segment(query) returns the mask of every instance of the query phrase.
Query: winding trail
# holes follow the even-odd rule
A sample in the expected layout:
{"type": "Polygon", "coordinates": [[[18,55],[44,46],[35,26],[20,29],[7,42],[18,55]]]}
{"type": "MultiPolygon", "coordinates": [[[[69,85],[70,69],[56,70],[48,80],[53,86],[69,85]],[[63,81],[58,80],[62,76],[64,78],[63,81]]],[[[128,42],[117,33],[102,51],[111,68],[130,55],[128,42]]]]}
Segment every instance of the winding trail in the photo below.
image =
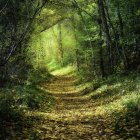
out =
{"type": "Polygon", "coordinates": [[[41,126],[40,127],[40,131],[41,139],[48,140],[99,140],[101,136],[102,135],[102,139],[108,139],[106,135],[102,134],[103,126],[104,122],[98,118],[97,120],[94,115],[95,108],[92,106],[94,106],[94,102],[87,96],[83,96],[82,94],[82,90],[78,88],[75,84],[76,82],[76,78],[72,76],[57,76],[52,79],[49,84],[45,84],[44,86],[47,90],[49,92],[53,94],[56,99],[56,104],[52,111],[48,113],[45,113],[45,120],[41,126]]]}
{"type": "MultiPolygon", "coordinates": [[[[90,94],[94,95],[94,91],[88,94],[87,92],[90,92],[91,85],[88,83],[84,83],[81,85],[77,85],[77,77],[68,74],[60,76],[54,76],[49,82],[42,84],[39,88],[48,92],[52,94],[51,95],[47,93],[45,98],[47,101],[42,104],[42,109],[26,111],[24,117],[18,121],[14,122],[2,122],[2,127],[3,129],[6,125],[6,129],[2,130],[2,134],[0,133],[1,140],[124,140],[128,139],[131,140],[135,140],[139,139],[139,126],[136,119],[135,122],[135,115],[126,120],[126,116],[117,116],[108,114],[104,114],[104,112],[100,115],[101,108],[111,102],[113,98],[111,97],[104,97],[97,99],[92,100],[90,94]],[[52,95],[54,96],[56,100],[55,105],[50,108],[52,110],[48,110],[49,104],[52,105],[53,99],[52,95]]],[[[117,106],[116,99],[115,101],[117,106]]],[[[118,98],[118,96],[114,96],[118,98]]]]}

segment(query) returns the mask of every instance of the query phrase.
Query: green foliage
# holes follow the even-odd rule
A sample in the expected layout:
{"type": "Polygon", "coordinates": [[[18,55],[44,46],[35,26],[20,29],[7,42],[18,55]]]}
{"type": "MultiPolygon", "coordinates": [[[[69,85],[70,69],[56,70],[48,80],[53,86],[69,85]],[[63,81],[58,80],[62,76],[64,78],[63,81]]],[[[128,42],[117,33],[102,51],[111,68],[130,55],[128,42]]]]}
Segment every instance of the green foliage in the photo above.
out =
{"type": "Polygon", "coordinates": [[[13,120],[15,120],[22,116],[21,112],[19,112],[16,104],[15,97],[13,93],[10,93],[13,91],[6,90],[3,94],[2,92],[4,91],[1,91],[0,100],[0,119],[8,121],[15,119],[13,120]]]}
{"type": "Polygon", "coordinates": [[[137,79],[136,75],[138,74],[133,74],[131,73],[126,76],[122,75],[114,75],[110,76],[107,78],[103,80],[104,79],[94,80],[93,83],[93,88],[94,86],[97,87],[98,85],[98,89],[92,94],[93,99],[104,98],[106,96],[113,96],[118,94],[121,95],[119,96],[124,95],[130,92],[131,92],[137,88],[137,79]]]}
{"type": "Polygon", "coordinates": [[[17,87],[17,96],[18,94],[17,103],[19,107],[20,105],[20,108],[24,108],[27,109],[25,108],[34,109],[40,109],[45,107],[46,105],[46,111],[47,109],[47,103],[52,102],[53,102],[53,97],[51,97],[51,95],[47,93],[43,90],[42,90],[38,87],[31,85],[29,86],[25,86],[24,88],[22,87],[17,87]]]}
{"type": "Polygon", "coordinates": [[[47,82],[49,80],[50,76],[50,75],[47,69],[45,68],[42,68],[38,69],[34,69],[30,70],[27,81],[27,84],[32,85],[41,84],[39,83],[47,82]]]}
{"type": "Polygon", "coordinates": [[[140,78],[138,74],[133,72],[126,75],[123,74],[119,75],[112,75],[105,79],[102,79],[94,80],[90,87],[87,86],[87,89],[93,89],[91,90],[87,90],[87,92],[84,97],[90,96],[91,97],[93,101],[94,114],[98,119],[96,120],[100,120],[100,124],[102,119],[103,121],[104,119],[104,133],[107,132],[114,134],[114,135],[110,137],[113,139],[118,139],[118,137],[125,139],[129,139],[133,138],[134,139],[138,139],[140,135],[139,131],[140,129],[138,124],[139,124],[140,111],[139,107],[140,103],[140,78]]]}
{"type": "Polygon", "coordinates": [[[5,120],[5,119],[8,121],[14,119],[16,120],[17,119],[23,115],[24,111],[32,109],[32,110],[37,109],[39,109],[43,111],[47,111],[54,103],[54,99],[50,94],[46,93],[42,88],[42,91],[39,87],[33,86],[29,85],[31,86],[17,86],[12,88],[2,89],[0,91],[0,119],[5,120]],[[43,108],[44,110],[41,109],[43,108]]]}

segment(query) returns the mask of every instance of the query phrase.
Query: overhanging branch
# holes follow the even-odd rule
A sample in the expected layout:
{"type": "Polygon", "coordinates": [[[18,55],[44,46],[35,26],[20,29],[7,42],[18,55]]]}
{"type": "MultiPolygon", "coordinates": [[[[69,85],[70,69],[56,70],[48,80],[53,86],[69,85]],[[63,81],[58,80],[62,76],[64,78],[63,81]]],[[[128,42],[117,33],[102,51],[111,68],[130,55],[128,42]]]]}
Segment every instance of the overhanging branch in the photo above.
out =
{"type": "Polygon", "coordinates": [[[58,20],[54,23],[46,27],[39,32],[40,33],[41,33],[51,28],[56,25],[60,22],[66,19],[67,18],[62,18],[58,20]]]}

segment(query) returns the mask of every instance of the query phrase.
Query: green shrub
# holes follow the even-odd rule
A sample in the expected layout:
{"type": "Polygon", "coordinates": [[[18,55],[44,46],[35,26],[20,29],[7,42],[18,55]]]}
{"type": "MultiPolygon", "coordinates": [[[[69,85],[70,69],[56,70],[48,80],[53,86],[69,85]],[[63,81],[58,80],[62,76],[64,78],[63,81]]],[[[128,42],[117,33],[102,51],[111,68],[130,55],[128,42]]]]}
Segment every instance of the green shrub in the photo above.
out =
{"type": "Polygon", "coordinates": [[[42,106],[46,105],[47,102],[51,101],[52,105],[54,100],[53,97],[51,95],[35,86],[31,85],[27,85],[29,86],[20,87],[19,85],[16,89],[17,89],[18,98],[17,103],[19,107],[20,105],[20,108],[36,109],[40,109],[42,106]]]}
{"type": "Polygon", "coordinates": [[[14,94],[14,93],[11,92],[11,94],[9,90],[7,90],[3,93],[1,93],[0,98],[0,119],[5,120],[11,120],[16,119],[20,117],[21,117],[22,113],[21,115],[21,112],[19,112],[18,107],[16,104],[16,98],[14,94]]]}
{"type": "Polygon", "coordinates": [[[47,81],[49,79],[50,75],[47,69],[45,68],[41,68],[39,69],[34,69],[29,72],[29,74],[27,82],[29,84],[33,84],[34,85],[47,81]]]}
{"type": "Polygon", "coordinates": [[[51,95],[35,86],[27,85],[29,86],[17,86],[12,88],[6,89],[1,89],[0,92],[0,119],[5,120],[16,119],[16,118],[21,116],[24,110],[27,110],[42,109],[42,108],[46,110],[44,111],[48,110],[51,105],[53,105],[54,101],[54,99],[51,95]]]}

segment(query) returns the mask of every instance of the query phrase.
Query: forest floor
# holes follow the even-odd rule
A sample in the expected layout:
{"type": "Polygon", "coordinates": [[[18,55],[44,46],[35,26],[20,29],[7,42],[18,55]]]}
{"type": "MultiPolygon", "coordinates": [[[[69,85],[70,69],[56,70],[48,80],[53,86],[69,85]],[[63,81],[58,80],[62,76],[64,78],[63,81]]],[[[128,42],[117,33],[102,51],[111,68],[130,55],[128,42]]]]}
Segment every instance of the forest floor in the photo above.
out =
{"type": "MultiPolygon", "coordinates": [[[[94,111],[95,109],[93,100],[87,96],[82,96],[81,91],[81,89],[76,88],[75,84],[76,80],[76,78],[75,77],[67,76],[58,76],[53,79],[52,79],[51,83],[45,85],[48,91],[54,95],[56,99],[56,105],[54,109],[54,110],[49,113],[46,114],[47,118],[46,117],[46,121],[44,124],[46,131],[43,131],[41,135],[46,139],[52,139],[77,140],[82,140],[95,139],[99,139],[102,130],[97,129],[98,125],[97,120],[93,119],[94,111]]],[[[100,120],[98,119],[98,121],[102,121],[100,120]]],[[[101,122],[100,125],[102,125],[101,122]]]]}
{"type": "Polygon", "coordinates": [[[117,100],[121,98],[117,96],[112,96],[111,98],[106,96],[102,98],[93,100],[89,94],[86,90],[92,85],[88,84],[77,85],[78,78],[72,74],[62,74],[58,75],[56,72],[56,75],[51,79],[49,83],[45,83],[41,86],[44,89],[55,97],[56,102],[54,106],[48,111],[30,111],[26,113],[26,120],[21,123],[21,122],[8,130],[13,132],[12,137],[4,139],[11,140],[69,140],[127,140],[125,139],[134,140],[138,140],[140,137],[140,127],[138,123],[135,118],[135,112],[128,113],[128,111],[123,110],[121,114],[116,114],[114,115],[106,113],[99,113],[104,111],[99,111],[103,106],[113,101],[117,102],[116,107],[120,108],[117,100]]]}
{"type": "MultiPolygon", "coordinates": [[[[37,112],[37,114],[34,112],[32,115],[34,114],[35,116],[40,114],[42,116],[43,120],[44,121],[35,128],[38,128],[38,139],[42,139],[49,140],[53,139],[62,140],[91,140],[108,139],[112,135],[110,131],[106,133],[102,131],[106,129],[105,126],[104,126],[106,122],[100,117],[95,117],[95,102],[88,96],[83,96],[83,92],[84,88],[83,86],[81,87],[75,85],[76,81],[77,81],[76,77],[69,75],[63,75],[61,76],[57,76],[53,78],[52,79],[49,84],[44,84],[43,87],[47,89],[48,92],[53,94],[53,95],[56,99],[56,104],[49,113],[37,112]]],[[[114,137],[113,135],[112,138],[114,137]]]]}
{"type": "MultiPolygon", "coordinates": [[[[130,114],[129,111],[122,108],[121,112],[117,114],[120,107],[118,100],[122,100],[122,97],[126,99],[128,98],[122,96],[128,96],[123,93],[123,95],[107,96],[105,92],[103,92],[103,97],[99,95],[99,99],[93,98],[95,93],[94,94],[90,91],[90,87],[91,87],[90,83],[78,85],[77,82],[78,81],[77,77],[70,74],[64,74],[66,75],[61,74],[59,75],[56,73],[54,77],[49,81],[41,86],[54,96],[56,100],[56,104],[50,111],[45,113],[41,112],[33,112],[31,116],[38,116],[42,118],[38,123],[35,123],[35,130],[37,139],[44,140],[49,140],[53,139],[60,140],[113,140],[124,140],[128,139],[132,140],[136,140],[140,138],[140,126],[138,122],[135,118],[135,111],[132,109],[130,114]],[[103,111],[102,110],[103,107],[113,102],[115,102],[116,111],[115,111],[114,115],[103,111]],[[91,99],[90,94],[93,94],[91,99]]],[[[110,94],[109,92],[106,93],[110,94]]],[[[133,105],[133,102],[131,101],[133,105]]]]}

